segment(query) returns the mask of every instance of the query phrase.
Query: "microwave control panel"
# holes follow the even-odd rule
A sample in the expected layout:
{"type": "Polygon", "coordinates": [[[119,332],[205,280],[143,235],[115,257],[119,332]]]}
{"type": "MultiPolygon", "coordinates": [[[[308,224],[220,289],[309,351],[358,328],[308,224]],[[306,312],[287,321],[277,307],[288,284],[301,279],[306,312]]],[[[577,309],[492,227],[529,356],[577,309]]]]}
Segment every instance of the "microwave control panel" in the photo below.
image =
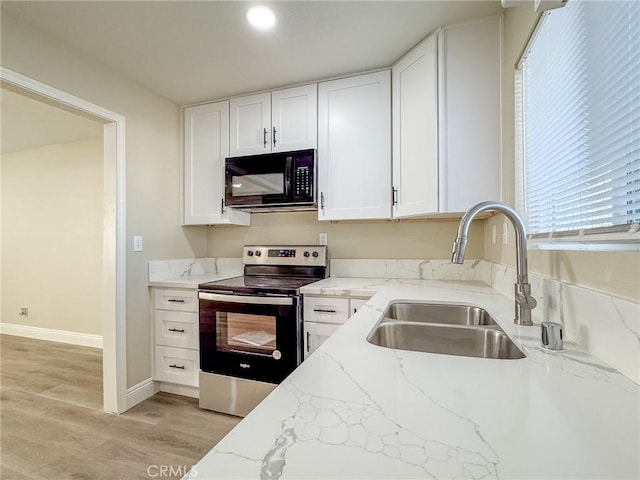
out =
{"type": "Polygon", "coordinates": [[[311,193],[310,170],[308,166],[297,166],[295,172],[294,188],[296,197],[307,197],[311,196],[311,193]]]}

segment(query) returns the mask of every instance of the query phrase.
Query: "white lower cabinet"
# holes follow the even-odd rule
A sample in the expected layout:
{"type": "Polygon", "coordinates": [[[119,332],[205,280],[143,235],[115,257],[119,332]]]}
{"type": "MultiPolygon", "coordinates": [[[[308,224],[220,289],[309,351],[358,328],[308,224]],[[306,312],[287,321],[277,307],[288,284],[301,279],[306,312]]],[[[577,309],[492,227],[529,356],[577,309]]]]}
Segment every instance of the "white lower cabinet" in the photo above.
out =
{"type": "Polygon", "coordinates": [[[154,380],[189,387],[198,387],[199,369],[199,328],[197,291],[193,289],[175,289],[153,288],[154,366],[154,380]]]}
{"type": "Polygon", "coordinates": [[[155,380],[196,387],[198,386],[199,368],[199,352],[195,350],[168,347],[155,345],[155,380]]]}
{"type": "Polygon", "coordinates": [[[324,343],[340,326],[340,324],[327,324],[312,322],[304,322],[305,333],[304,340],[304,357],[305,359],[324,343]]]}
{"type": "Polygon", "coordinates": [[[369,299],[365,298],[350,298],[350,316],[355,314],[363,305],[367,303],[369,299]]]}
{"type": "Polygon", "coordinates": [[[369,300],[362,298],[322,296],[305,296],[303,301],[304,337],[304,357],[305,359],[321,345],[347,320],[363,305],[369,300]]]}

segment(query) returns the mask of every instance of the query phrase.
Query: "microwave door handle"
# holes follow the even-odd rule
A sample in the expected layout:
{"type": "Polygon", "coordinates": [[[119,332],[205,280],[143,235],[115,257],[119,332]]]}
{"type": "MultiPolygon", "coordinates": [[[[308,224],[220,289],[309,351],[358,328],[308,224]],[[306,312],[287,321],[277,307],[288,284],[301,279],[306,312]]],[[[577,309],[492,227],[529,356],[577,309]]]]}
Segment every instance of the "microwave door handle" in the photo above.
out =
{"type": "Polygon", "coordinates": [[[293,159],[290,155],[286,157],[285,174],[285,195],[287,199],[292,199],[293,195],[292,194],[293,170],[293,159]]]}

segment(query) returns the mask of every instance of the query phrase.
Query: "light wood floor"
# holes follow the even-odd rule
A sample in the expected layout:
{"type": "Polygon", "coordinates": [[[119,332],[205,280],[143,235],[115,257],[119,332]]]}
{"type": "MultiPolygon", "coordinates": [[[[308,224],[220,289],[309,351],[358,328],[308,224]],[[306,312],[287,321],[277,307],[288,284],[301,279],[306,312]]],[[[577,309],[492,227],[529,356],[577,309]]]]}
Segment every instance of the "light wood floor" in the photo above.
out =
{"type": "Polygon", "coordinates": [[[200,410],[195,399],[163,393],[158,394],[121,415],[112,415],[102,412],[102,350],[5,335],[0,335],[0,476],[1,480],[18,479],[56,480],[61,479],[118,479],[181,478],[180,474],[173,476],[159,476],[160,466],[167,466],[165,470],[184,473],[238,423],[238,418],[200,410]]]}

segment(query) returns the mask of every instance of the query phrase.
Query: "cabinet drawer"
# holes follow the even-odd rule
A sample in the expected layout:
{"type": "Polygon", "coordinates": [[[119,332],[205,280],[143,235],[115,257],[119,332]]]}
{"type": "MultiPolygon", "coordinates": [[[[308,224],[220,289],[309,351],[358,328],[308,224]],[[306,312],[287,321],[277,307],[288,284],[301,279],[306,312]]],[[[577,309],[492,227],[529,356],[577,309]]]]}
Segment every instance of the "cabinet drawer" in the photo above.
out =
{"type": "Polygon", "coordinates": [[[199,327],[198,314],[193,312],[181,312],[162,310],[157,310],[154,312],[155,330],[155,343],[158,345],[183,348],[198,349],[199,327]]]}
{"type": "Polygon", "coordinates": [[[161,346],[155,346],[155,380],[156,380],[197,387],[198,386],[199,366],[199,351],[161,346]]]}
{"type": "Polygon", "coordinates": [[[350,317],[349,308],[349,299],[336,297],[310,297],[304,296],[304,322],[316,322],[342,324],[350,317]]]}
{"type": "Polygon", "coordinates": [[[197,290],[165,289],[155,289],[154,296],[154,308],[156,309],[191,312],[198,313],[198,305],[197,290]]]}

